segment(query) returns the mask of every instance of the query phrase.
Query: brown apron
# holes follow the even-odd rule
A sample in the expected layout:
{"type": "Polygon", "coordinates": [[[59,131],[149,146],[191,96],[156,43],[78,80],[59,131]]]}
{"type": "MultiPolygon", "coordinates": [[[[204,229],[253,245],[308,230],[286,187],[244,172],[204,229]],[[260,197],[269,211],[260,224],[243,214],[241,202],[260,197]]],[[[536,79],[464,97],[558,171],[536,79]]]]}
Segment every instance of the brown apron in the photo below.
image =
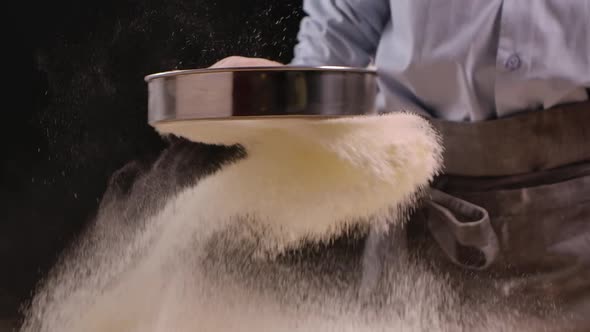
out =
{"type": "Polygon", "coordinates": [[[435,181],[426,208],[426,224],[431,234],[450,261],[464,268],[512,276],[506,284],[506,292],[515,291],[541,292],[544,296],[557,298],[570,307],[576,319],[590,330],[590,101],[556,107],[548,110],[527,113],[504,119],[475,123],[454,123],[437,120],[430,120],[442,135],[445,148],[445,174],[435,181]]]}

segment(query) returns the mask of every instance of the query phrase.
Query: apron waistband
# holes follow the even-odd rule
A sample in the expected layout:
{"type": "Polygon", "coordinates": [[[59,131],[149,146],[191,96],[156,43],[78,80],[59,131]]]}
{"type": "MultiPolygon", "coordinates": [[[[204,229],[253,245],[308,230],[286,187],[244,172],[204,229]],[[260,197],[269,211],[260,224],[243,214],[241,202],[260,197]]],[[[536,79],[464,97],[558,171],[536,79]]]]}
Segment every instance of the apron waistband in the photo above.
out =
{"type": "Polygon", "coordinates": [[[550,109],[530,112],[502,119],[470,123],[451,122],[435,119],[429,120],[442,137],[445,149],[443,156],[445,161],[445,173],[449,175],[457,175],[471,177],[490,177],[515,175],[555,168],[582,161],[590,160],[590,101],[558,106],[550,109]]]}

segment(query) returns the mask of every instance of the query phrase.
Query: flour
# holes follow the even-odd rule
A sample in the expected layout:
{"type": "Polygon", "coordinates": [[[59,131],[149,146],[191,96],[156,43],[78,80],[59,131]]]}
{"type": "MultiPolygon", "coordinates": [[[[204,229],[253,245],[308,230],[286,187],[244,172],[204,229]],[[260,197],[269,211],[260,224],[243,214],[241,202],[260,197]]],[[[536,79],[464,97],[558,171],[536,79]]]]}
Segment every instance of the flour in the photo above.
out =
{"type": "MultiPolygon", "coordinates": [[[[121,210],[104,205],[95,224],[78,246],[53,273],[33,301],[22,331],[154,331],[434,331],[541,330],[532,321],[483,305],[473,307],[461,302],[447,276],[438,274],[407,251],[404,245],[403,225],[408,211],[440,168],[441,150],[437,137],[424,120],[410,114],[392,114],[383,116],[336,119],[246,120],[230,124],[216,121],[168,123],[157,127],[162,134],[173,133],[195,141],[222,144],[240,143],[247,155],[221,164],[220,168],[192,185],[167,198],[161,209],[152,214],[139,213],[135,220],[121,220],[121,210]]],[[[138,199],[133,207],[123,205],[122,209],[149,210],[138,199]]]]}

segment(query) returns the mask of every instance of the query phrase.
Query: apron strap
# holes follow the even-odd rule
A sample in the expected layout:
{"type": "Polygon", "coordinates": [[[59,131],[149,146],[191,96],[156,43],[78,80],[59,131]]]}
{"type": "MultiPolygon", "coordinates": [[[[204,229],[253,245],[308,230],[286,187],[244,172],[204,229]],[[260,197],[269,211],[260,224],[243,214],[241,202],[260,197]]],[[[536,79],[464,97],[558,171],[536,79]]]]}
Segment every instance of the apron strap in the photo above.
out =
{"type": "Polygon", "coordinates": [[[427,225],[431,233],[442,249],[453,262],[462,267],[477,270],[485,269],[493,263],[499,252],[499,241],[493,228],[487,211],[481,207],[445,193],[436,189],[431,188],[431,198],[426,204],[426,211],[428,212],[427,225]]]}

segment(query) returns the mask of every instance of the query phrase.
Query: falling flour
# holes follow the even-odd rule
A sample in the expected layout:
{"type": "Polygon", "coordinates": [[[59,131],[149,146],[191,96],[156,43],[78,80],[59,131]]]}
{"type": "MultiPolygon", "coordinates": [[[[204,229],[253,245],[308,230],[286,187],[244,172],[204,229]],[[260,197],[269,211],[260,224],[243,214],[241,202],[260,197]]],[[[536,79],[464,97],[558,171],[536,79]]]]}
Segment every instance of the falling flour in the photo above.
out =
{"type": "Polygon", "coordinates": [[[167,163],[159,161],[125,190],[127,197],[122,199],[105,196],[97,219],[80,241],[54,270],[36,295],[28,311],[22,331],[143,331],[462,331],[543,331],[537,320],[520,316],[493,303],[466,303],[458,295],[449,277],[436,271],[413,255],[404,244],[404,222],[410,208],[419,200],[424,189],[440,169],[441,150],[437,135],[423,119],[409,114],[392,114],[380,116],[333,119],[245,120],[228,124],[223,122],[182,122],[162,124],[157,129],[164,135],[172,133],[193,141],[234,146],[226,152],[217,153],[196,143],[187,142],[174,153],[166,157],[176,161],[198,157],[209,161],[169,174],[167,163]],[[185,172],[198,174],[191,185],[174,185],[185,172]]]}

